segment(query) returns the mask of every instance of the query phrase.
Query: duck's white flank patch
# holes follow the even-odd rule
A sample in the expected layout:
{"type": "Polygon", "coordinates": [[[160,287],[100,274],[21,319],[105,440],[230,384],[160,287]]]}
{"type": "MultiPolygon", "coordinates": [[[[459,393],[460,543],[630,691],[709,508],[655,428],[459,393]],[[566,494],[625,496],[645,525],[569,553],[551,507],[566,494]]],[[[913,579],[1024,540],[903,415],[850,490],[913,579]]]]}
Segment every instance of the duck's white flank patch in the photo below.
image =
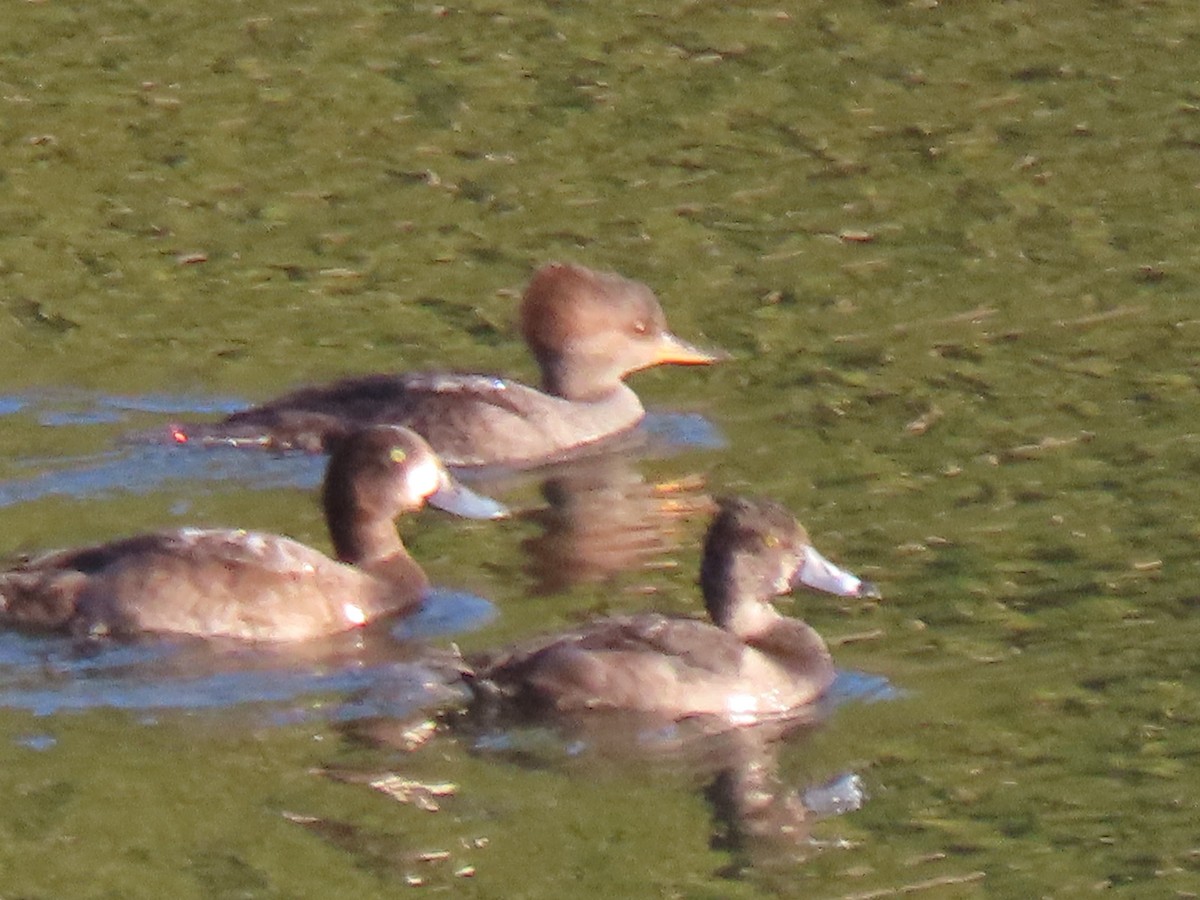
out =
{"type": "Polygon", "coordinates": [[[745,722],[755,720],[760,710],[759,698],[755,694],[741,693],[729,694],[726,700],[726,713],[732,722],[745,722]]]}

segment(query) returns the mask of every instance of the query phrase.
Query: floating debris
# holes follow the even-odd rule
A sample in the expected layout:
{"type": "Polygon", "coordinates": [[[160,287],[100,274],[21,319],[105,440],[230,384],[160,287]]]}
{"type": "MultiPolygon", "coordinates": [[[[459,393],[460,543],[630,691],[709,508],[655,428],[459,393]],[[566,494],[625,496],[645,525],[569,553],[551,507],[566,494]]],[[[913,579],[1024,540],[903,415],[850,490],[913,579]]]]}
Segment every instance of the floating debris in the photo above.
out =
{"type": "Polygon", "coordinates": [[[335,781],[348,784],[364,784],[400,802],[411,804],[422,810],[433,812],[441,809],[436,798],[451,796],[457,793],[458,788],[456,784],[447,782],[426,784],[392,772],[376,773],[324,768],[315,771],[335,781]]]}
{"type": "Polygon", "coordinates": [[[1047,452],[1088,442],[1094,438],[1094,434],[1090,432],[1082,432],[1072,437],[1061,438],[1048,435],[1035,443],[1014,446],[1001,452],[997,461],[1018,461],[1035,459],[1039,458],[1047,452]]]}
{"type": "Polygon", "coordinates": [[[944,416],[943,412],[938,406],[933,405],[924,413],[910,422],[905,426],[905,430],[910,434],[918,436],[923,435],[944,416]]]}
{"type": "Polygon", "coordinates": [[[876,239],[876,235],[872,232],[863,230],[845,229],[838,233],[838,238],[845,243],[871,243],[876,239]]]}
{"type": "Polygon", "coordinates": [[[370,787],[387,795],[400,802],[411,804],[422,810],[433,812],[440,810],[440,806],[435,798],[451,796],[457,793],[457,785],[450,783],[425,784],[390,773],[367,781],[370,787]]]}

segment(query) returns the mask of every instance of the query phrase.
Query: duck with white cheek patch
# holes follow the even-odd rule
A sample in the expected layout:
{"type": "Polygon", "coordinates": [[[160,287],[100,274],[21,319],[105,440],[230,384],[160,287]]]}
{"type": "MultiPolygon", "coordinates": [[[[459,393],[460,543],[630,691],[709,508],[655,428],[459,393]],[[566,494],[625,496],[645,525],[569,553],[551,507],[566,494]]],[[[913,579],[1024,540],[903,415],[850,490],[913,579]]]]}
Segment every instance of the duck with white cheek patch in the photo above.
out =
{"type": "Polygon", "coordinates": [[[322,498],[336,559],[286,537],[237,529],[186,528],[140,535],[102,544],[44,554],[0,574],[0,624],[26,629],[66,631],[81,635],[126,635],[164,633],[255,641],[299,641],[359,627],[377,618],[417,609],[430,583],[402,544],[393,520],[429,503],[459,515],[490,519],[507,514],[503,506],[456,483],[424,440],[404,427],[376,426],[350,434],[336,445],[327,466],[322,498]]]}

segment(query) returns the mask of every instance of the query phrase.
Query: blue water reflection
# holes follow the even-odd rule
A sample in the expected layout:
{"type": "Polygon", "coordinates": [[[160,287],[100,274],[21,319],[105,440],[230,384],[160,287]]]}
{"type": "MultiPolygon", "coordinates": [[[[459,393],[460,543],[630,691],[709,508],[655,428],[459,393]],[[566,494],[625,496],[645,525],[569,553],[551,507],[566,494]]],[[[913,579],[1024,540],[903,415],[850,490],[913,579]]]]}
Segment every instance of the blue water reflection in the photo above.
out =
{"type": "MultiPolygon", "coordinates": [[[[60,392],[0,396],[0,416],[20,413],[34,416],[39,424],[53,428],[106,426],[104,443],[108,445],[111,426],[127,424],[131,433],[109,449],[81,456],[31,457],[9,462],[11,466],[36,473],[29,477],[0,481],[0,508],[53,496],[100,498],[119,492],[149,493],[180,482],[207,484],[233,483],[261,490],[288,488],[311,489],[320,483],[324,469],[324,458],[300,452],[279,453],[241,450],[229,447],[181,448],[172,441],[170,420],[229,413],[247,405],[238,399],[156,394],[141,396],[115,396],[77,392],[60,392]],[[136,431],[137,421],[148,413],[168,420],[149,430],[136,431]]],[[[637,452],[648,455],[666,455],[688,449],[713,449],[726,445],[718,429],[698,413],[650,413],[632,437],[637,452]]]]}
{"type": "Polygon", "coordinates": [[[144,711],[218,709],[267,704],[266,722],[284,722],[311,715],[343,719],[357,715],[399,715],[446,700],[445,676],[427,665],[428,650],[420,641],[479,628],[495,616],[494,606],[482,598],[461,592],[433,589],[420,612],[399,621],[299,645],[277,646],[161,639],[132,642],[79,642],[69,637],[0,632],[0,706],[24,709],[41,716],[67,710],[106,708],[144,711]],[[338,706],[340,699],[355,694],[374,697],[371,702],[338,706]],[[313,703],[313,698],[332,697],[333,703],[313,703]]]}

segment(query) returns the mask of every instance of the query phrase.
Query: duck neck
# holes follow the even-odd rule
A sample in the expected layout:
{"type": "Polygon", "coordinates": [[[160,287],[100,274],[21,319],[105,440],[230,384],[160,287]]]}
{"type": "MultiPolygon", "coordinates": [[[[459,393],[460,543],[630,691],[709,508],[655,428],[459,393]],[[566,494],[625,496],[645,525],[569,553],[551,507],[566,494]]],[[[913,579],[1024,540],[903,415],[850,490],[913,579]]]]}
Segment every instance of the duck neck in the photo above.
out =
{"type": "Polygon", "coordinates": [[[397,594],[406,597],[419,597],[428,586],[429,582],[418,564],[411,558],[399,537],[394,524],[390,521],[378,521],[331,528],[331,534],[338,560],[355,566],[360,570],[376,578],[385,585],[384,592],[390,598],[397,594]]]}
{"type": "Polygon", "coordinates": [[[366,568],[393,558],[409,559],[409,555],[401,542],[394,523],[389,520],[378,520],[356,521],[352,517],[348,520],[330,519],[330,532],[337,559],[342,562],[366,568]]]}
{"type": "Polygon", "coordinates": [[[542,377],[542,387],[545,393],[575,402],[593,402],[605,399],[615,391],[621,383],[619,378],[614,379],[597,367],[579,360],[560,356],[542,356],[538,359],[542,377]]]}
{"type": "Polygon", "coordinates": [[[766,594],[760,573],[737,554],[714,560],[706,559],[702,562],[701,581],[706,608],[714,624],[746,640],[766,632],[783,618],[768,601],[775,593],[766,594]]]}
{"type": "Polygon", "coordinates": [[[421,597],[429,586],[428,578],[420,567],[401,546],[399,552],[389,556],[360,564],[361,569],[387,585],[389,597],[405,597],[407,602],[419,601],[421,597]]]}
{"type": "Polygon", "coordinates": [[[820,677],[822,681],[822,690],[832,682],[832,658],[824,641],[812,627],[798,619],[779,616],[775,623],[753,637],[750,643],[762,652],[768,655],[784,666],[803,672],[809,679],[815,679],[821,668],[827,670],[820,677]]]}

